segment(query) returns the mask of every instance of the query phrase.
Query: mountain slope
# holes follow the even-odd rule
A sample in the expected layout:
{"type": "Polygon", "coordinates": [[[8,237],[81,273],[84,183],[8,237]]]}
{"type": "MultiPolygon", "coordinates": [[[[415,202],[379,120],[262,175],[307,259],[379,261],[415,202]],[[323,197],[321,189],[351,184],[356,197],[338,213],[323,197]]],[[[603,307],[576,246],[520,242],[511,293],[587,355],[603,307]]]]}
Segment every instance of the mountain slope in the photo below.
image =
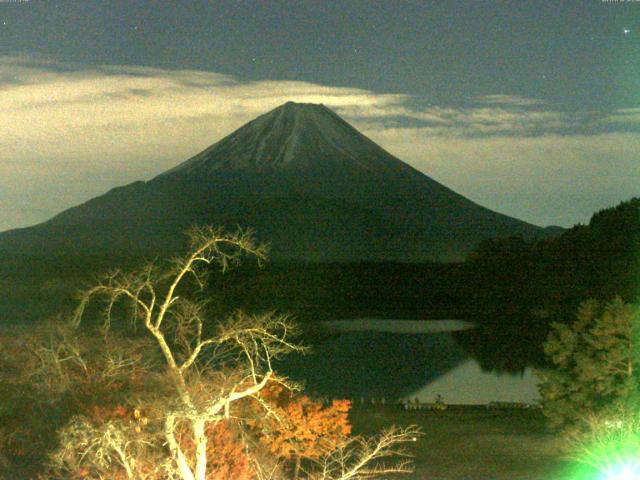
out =
{"type": "Polygon", "coordinates": [[[247,124],[192,158],[147,182],[138,182],[118,188],[62,213],[40,225],[0,234],[0,253],[48,252],[154,254],[169,252],[181,246],[181,231],[194,224],[254,227],[260,238],[272,244],[271,257],[275,259],[324,261],[395,260],[407,261],[460,259],[482,239],[495,236],[522,235],[528,238],[546,235],[543,229],[479,206],[407,165],[378,146],[324,106],[289,102],[247,124]]]}

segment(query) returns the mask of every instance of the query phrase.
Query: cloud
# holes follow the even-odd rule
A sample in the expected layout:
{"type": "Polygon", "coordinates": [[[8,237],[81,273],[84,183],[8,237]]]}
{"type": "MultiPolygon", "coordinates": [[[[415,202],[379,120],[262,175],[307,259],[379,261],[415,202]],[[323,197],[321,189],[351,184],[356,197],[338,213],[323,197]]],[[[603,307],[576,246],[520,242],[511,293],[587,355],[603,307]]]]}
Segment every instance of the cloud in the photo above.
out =
{"type": "Polygon", "coordinates": [[[400,93],[380,93],[354,88],[328,86],[296,81],[269,81],[241,82],[230,76],[212,72],[109,65],[95,67],[59,62],[48,58],[0,57],[0,107],[2,114],[0,133],[0,230],[33,224],[118,185],[150,178],[192,156],[251,119],[287,101],[325,103],[401,159],[484,205],[541,224],[583,222],[598,198],[600,207],[609,205],[614,191],[617,201],[636,193],[640,178],[631,161],[637,159],[639,133],[622,129],[620,134],[611,118],[629,121],[639,115],[638,109],[623,110],[585,123],[584,116],[551,110],[541,102],[508,95],[493,95],[476,98],[477,106],[459,107],[425,105],[413,97],[400,93]],[[532,188],[531,178],[539,179],[539,188],[532,188]],[[558,198],[554,206],[546,205],[549,198],[558,198]],[[593,135],[583,134],[587,126],[593,135]]]}
{"type": "Polygon", "coordinates": [[[371,138],[419,170],[478,203],[538,225],[555,225],[570,226],[578,222],[586,223],[594,212],[640,194],[640,172],[637,167],[640,159],[640,135],[633,132],[620,132],[567,135],[549,134],[533,137],[493,136],[476,138],[436,136],[428,129],[397,128],[373,130],[366,132],[371,138]]]}
{"type": "MultiPolygon", "coordinates": [[[[408,122],[417,127],[428,127],[431,135],[451,137],[482,137],[493,135],[535,136],[547,133],[561,133],[579,129],[582,122],[581,116],[550,110],[537,110],[503,106],[463,108],[440,107],[436,106],[417,109],[393,104],[364,107],[350,105],[337,108],[346,117],[375,125],[377,121],[381,125],[389,124],[389,119],[400,119],[397,123],[408,122]]],[[[410,99],[401,98],[402,103],[410,103],[410,99]]]]}
{"type": "Polygon", "coordinates": [[[623,127],[626,126],[633,126],[637,127],[640,126],[640,107],[636,108],[631,108],[619,109],[614,112],[610,115],[606,116],[602,121],[609,124],[623,127]]]}
{"type": "Polygon", "coordinates": [[[528,98],[516,95],[493,94],[491,95],[478,96],[474,98],[478,103],[487,104],[509,105],[514,106],[526,106],[543,105],[547,103],[543,100],[528,98]]]}

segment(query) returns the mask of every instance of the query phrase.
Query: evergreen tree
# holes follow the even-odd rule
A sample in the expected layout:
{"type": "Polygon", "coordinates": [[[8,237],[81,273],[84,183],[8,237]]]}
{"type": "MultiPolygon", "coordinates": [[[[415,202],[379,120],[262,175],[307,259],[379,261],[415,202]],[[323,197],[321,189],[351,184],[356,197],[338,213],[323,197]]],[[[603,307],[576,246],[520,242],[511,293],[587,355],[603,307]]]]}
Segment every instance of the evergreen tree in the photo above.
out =
{"type": "Polygon", "coordinates": [[[544,351],[554,368],[538,372],[543,381],[540,387],[544,412],[554,427],[574,427],[589,416],[606,414],[613,409],[619,409],[621,404],[636,400],[638,367],[638,320],[637,309],[618,298],[604,304],[593,299],[583,302],[579,307],[575,322],[570,325],[555,323],[544,345],[544,351]]]}

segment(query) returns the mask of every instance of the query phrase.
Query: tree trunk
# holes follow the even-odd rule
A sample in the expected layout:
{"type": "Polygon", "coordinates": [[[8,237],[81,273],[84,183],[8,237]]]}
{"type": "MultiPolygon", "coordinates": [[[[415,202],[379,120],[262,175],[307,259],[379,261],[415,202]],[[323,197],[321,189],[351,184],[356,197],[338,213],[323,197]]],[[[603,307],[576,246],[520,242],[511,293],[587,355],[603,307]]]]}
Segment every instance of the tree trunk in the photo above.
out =
{"type": "Polygon", "coordinates": [[[293,480],[298,480],[301,463],[301,459],[299,455],[296,454],[295,458],[295,462],[294,471],[293,480]]]}
{"type": "Polygon", "coordinates": [[[175,417],[169,415],[165,420],[165,434],[173,459],[176,463],[180,475],[183,480],[196,480],[181,449],[175,436],[174,427],[175,429],[175,417]]]}
{"type": "Polygon", "coordinates": [[[205,429],[205,421],[202,419],[196,419],[192,425],[194,434],[194,438],[196,450],[195,455],[195,480],[205,480],[207,468],[207,439],[205,429]]]}

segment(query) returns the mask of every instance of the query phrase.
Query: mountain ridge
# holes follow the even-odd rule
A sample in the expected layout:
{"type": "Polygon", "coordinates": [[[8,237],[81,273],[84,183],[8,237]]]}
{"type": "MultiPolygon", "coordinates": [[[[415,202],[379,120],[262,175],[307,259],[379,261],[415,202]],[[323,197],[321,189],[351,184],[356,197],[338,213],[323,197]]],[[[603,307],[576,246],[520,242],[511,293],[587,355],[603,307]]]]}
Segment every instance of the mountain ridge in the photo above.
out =
{"type": "Polygon", "coordinates": [[[460,260],[481,240],[494,236],[522,235],[526,238],[548,236],[544,229],[492,211],[469,200],[403,162],[373,142],[325,106],[288,102],[246,124],[196,155],[146,182],[134,182],[71,208],[34,227],[0,233],[0,252],[48,251],[168,253],[183,246],[180,232],[195,224],[254,227],[261,239],[272,244],[272,258],[286,260],[343,261],[403,261],[460,260]]]}

